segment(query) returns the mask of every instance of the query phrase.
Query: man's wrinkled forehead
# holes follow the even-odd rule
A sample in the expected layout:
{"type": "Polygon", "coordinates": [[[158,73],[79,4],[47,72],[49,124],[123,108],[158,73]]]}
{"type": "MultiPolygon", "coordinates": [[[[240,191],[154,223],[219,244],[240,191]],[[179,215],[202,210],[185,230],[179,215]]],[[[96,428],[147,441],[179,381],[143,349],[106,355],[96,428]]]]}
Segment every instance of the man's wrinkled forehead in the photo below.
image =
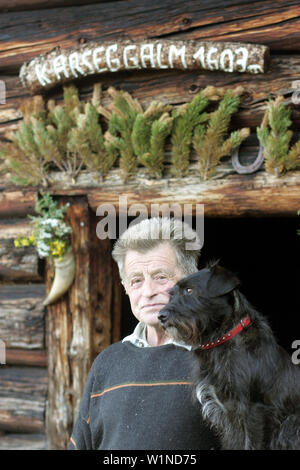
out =
{"type": "Polygon", "coordinates": [[[177,266],[177,261],[175,253],[173,247],[169,244],[160,244],[155,248],[145,251],[131,250],[133,249],[128,250],[125,256],[125,271],[129,271],[135,270],[155,268],[160,267],[168,269],[172,269],[177,266]]]}

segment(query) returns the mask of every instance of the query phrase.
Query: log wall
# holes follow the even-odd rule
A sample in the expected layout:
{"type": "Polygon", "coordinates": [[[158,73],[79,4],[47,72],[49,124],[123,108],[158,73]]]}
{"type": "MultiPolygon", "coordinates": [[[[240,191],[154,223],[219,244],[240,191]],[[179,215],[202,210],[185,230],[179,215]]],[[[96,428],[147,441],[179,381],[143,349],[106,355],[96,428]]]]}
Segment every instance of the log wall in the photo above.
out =
{"type": "MultiPolygon", "coordinates": [[[[20,233],[27,234],[29,229],[27,215],[32,214],[38,188],[22,188],[12,185],[7,175],[0,174],[0,338],[6,342],[6,365],[0,365],[0,449],[22,449],[65,448],[76,414],[87,372],[92,359],[103,348],[120,337],[120,322],[121,296],[116,269],[111,260],[111,245],[107,242],[100,243],[95,236],[96,210],[100,204],[109,202],[118,206],[120,194],[128,196],[128,203],[144,203],[149,209],[152,203],[205,203],[206,216],[219,217],[262,216],[293,216],[299,208],[299,171],[291,172],[276,181],[262,170],[254,175],[235,175],[228,161],[218,169],[216,177],[211,181],[199,184],[192,172],[184,181],[168,178],[161,181],[146,180],[142,172],[126,186],[121,183],[116,169],[100,188],[88,174],[82,173],[77,184],[58,178],[50,191],[63,202],[69,201],[68,219],[73,228],[73,244],[76,255],[77,278],[69,293],[54,306],[42,309],[42,301],[52,281],[52,268],[39,260],[34,249],[15,249],[13,239],[20,233]]],[[[233,119],[233,125],[250,127],[253,133],[262,120],[266,99],[291,89],[292,83],[300,78],[300,8],[298,0],[233,1],[165,0],[100,1],[92,0],[6,0],[1,2],[0,23],[0,80],[5,83],[6,99],[0,106],[0,140],[6,131],[16,129],[22,116],[18,108],[30,94],[21,86],[18,76],[22,63],[59,46],[67,48],[90,41],[110,41],[126,39],[186,39],[261,43],[270,47],[270,68],[265,74],[254,76],[249,74],[166,70],[138,72],[134,71],[100,76],[104,91],[104,106],[109,101],[105,91],[110,85],[128,91],[146,107],[154,99],[176,105],[188,101],[202,88],[208,85],[227,87],[244,86],[246,90],[240,109],[233,119]]],[[[77,82],[82,99],[90,97],[95,77],[77,82]]],[[[300,106],[292,105],[293,129],[300,129],[300,106]]],[[[46,96],[62,100],[62,90],[56,87],[46,96]]],[[[257,145],[250,156],[256,153],[257,145]]]]}

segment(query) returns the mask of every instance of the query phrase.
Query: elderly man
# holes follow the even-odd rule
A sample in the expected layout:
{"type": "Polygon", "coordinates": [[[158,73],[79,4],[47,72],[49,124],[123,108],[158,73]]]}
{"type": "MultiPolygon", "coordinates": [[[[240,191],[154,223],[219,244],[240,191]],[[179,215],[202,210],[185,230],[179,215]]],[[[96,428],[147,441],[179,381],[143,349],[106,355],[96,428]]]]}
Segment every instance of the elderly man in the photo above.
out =
{"type": "Polygon", "coordinates": [[[165,335],[158,319],[159,312],[169,301],[169,289],[181,278],[196,271],[200,245],[196,232],[179,220],[159,217],[145,220],[128,228],[116,243],[113,250],[113,258],[118,264],[121,280],[130,301],[132,312],[139,322],[132,334],[102,351],[95,360],[90,371],[83,396],[79,415],[70,440],[69,449],[142,450],[193,450],[218,448],[218,440],[202,420],[201,407],[192,394],[191,372],[192,354],[188,345],[176,342],[165,335]],[[193,239],[198,248],[191,250],[186,249],[193,239]]]}

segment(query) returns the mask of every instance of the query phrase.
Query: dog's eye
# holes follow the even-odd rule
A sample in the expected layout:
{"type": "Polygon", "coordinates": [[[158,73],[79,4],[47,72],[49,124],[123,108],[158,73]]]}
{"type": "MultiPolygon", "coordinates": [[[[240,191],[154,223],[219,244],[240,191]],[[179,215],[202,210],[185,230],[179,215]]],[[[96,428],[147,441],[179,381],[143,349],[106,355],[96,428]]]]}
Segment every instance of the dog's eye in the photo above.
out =
{"type": "Polygon", "coordinates": [[[185,290],[187,294],[191,294],[193,291],[193,289],[191,288],[186,288],[185,290]]]}

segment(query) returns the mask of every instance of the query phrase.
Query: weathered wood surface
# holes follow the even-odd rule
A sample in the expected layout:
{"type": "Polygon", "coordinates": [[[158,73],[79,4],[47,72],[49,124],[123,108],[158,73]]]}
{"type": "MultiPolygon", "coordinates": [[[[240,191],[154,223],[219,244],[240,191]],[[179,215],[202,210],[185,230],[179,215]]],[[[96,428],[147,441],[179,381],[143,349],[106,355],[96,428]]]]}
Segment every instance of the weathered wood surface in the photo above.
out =
{"type": "Polygon", "coordinates": [[[45,345],[45,329],[44,312],[42,302],[45,296],[45,289],[44,285],[34,284],[26,285],[0,285],[0,337],[5,342],[6,348],[19,348],[29,350],[44,349],[45,345]]]}
{"type": "Polygon", "coordinates": [[[93,327],[93,356],[95,357],[101,350],[120,339],[121,309],[121,290],[117,266],[111,256],[112,245],[111,240],[107,239],[101,240],[97,237],[97,225],[101,219],[93,214],[91,218],[90,243],[90,249],[93,254],[90,266],[92,280],[91,284],[92,288],[91,292],[94,316],[93,317],[94,326],[93,327]]]}
{"type": "Polygon", "coordinates": [[[29,89],[32,94],[42,93],[59,85],[73,81],[77,78],[82,78],[111,72],[118,73],[125,71],[136,71],[145,69],[152,70],[164,70],[168,69],[183,70],[216,70],[231,73],[235,72],[257,74],[264,73],[268,69],[270,53],[269,49],[266,45],[235,42],[199,41],[189,40],[189,41],[161,39],[156,40],[149,39],[131,41],[127,40],[99,41],[92,41],[69,48],[58,47],[48,53],[40,55],[23,64],[19,75],[22,85],[29,89]]]}
{"type": "MultiPolygon", "coordinates": [[[[85,0],[1,0],[1,9],[4,11],[20,11],[24,10],[45,9],[64,6],[63,7],[78,5],[86,5],[87,1],[85,0]]],[[[114,0],[88,0],[88,3],[88,4],[101,3],[108,1],[110,2],[114,0]]],[[[123,1],[121,0],[116,0],[117,1],[123,1]]]]}
{"type": "Polygon", "coordinates": [[[47,373],[46,368],[1,366],[0,369],[0,429],[12,432],[20,432],[39,433],[44,431],[44,419],[47,389],[47,373]]]}
{"type": "MultiPolygon", "coordinates": [[[[48,392],[49,396],[47,410],[47,432],[50,449],[64,449],[68,443],[74,420],[74,414],[78,412],[79,402],[92,360],[91,339],[92,312],[90,303],[89,288],[89,269],[90,255],[88,242],[89,238],[89,217],[87,203],[80,198],[72,201],[67,213],[68,221],[73,229],[72,238],[73,249],[76,261],[76,275],[75,280],[68,293],[56,302],[48,307],[47,321],[48,369],[49,385],[48,392]]],[[[48,288],[52,282],[51,272],[48,268],[47,277],[48,288]]]]}
{"type": "Polygon", "coordinates": [[[24,217],[29,214],[33,214],[36,200],[37,190],[30,190],[16,187],[11,191],[6,191],[6,183],[0,190],[0,218],[9,218],[24,217]]]}
{"type": "Polygon", "coordinates": [[[41,276],[38,272],[38,255],[36,249],[33,247],[22,247],[18,248],[14,246],[14,240],[20,235],[27,237],[31,234],[32,227],[28,219],[8,219],[4,220],[0,220],[0,281],[29,282],[40,282],[43,280],[41,276]]]}
{"type": "Polygon", "coordinates": [[[48,360],[47,357],[47,350],[37,350],[15,349],[6,349],[6,364],[11,365],[23,365],[30,366],[47,367],[48,360]]]}
{"type": "Polygon", "coordinates": [[[271,0],[251,2],[245,0],[240,2],[224,1],[213,2],[210,6],[197,0],[191,0],[184,6],[181,0],[169,0],[162,2],[160,0],[146,1],[135,0],[130,2],[110,3],[50,9],[46,12],[42,10],[3,13],[0,18],[1,41],[0,66],[2,70],[16,69],[24,62],[42,53],[46,53],[57,46],[71,47],[81,42],[94,40],[99,41],[110,39],[119,35],[122,30],[122,38],[176,38],[185,39],[220,40],[259,43],[267,45],[275,50],[294,51],[299,50],[300,5],[297,0],[271,0]],[[30,30],[30,40],[27,34],[30,30]]]}
{"type": "Polygon", "coordinates": [[[45,434],[34,434],[36,433],[28,434],[19,434],[10,433],[6,434],[0,435],[0,450],[47,450],[47,439],[45,434]]]}
{"type": "MultiPolygon", "coordinates": [[[[113,204],[118,212],[119,200],[120,195],[127,198],[128,205],[136,203],[144,203],[149,209],[152,203],[161,204],[165,203],[194,204],[205,204],[205,215],[211,217],[266,216],[294,216],[299,208],[300,171],[290,171],[277,178],[262,170],[250,175],[239,175],[234,172],[231,165],[226,164],[217,168],[215,177],[207,181],[200,181],[198,176],[193,175],[193,166],[191,165],[189,176],[182,178],[174,178],[166,171],[165,177],[160,180],[147,179],[145,171],[140,169],[135,177],[123,184],[118,169],[112,170],[101,187],[96,181],[95,175],[83,171],[75,184],[58,174],[53,174],[56,183],[49,187],[50,194],[64,196],[76,196],[87,195],[90,206],[94,212],[99,205],[104,203],[113,204]]],[[[11,188],[13,194],[19,197],[17,193],[11,188]]],[[[16,199],[20,207],[22,202],[16,199]]],[[[7,186],[6,191],[11,189],[7,186]]]]}
{"type": "Polygon", "coordinates": [[[102,188],[96,191],[89,191],[88,198],[90,206],[95,211],[100,204],[107,203],[114,204],[118,211],[119,201],[119,195],[126,196],[128,205],[142,203],[151,209],[152,204],[166,204],[170,206],[174,203],[185,204],[192,204],[195,211],[196,204],[204,204],[206,216],[217,217],[260,216],[295,216],[299,206],[300,178],[300,171],[295,171],[276,179],[265,172],[259,172],[252,175],[239,175],[235,174],[229,175],[225,178],[211,180],[207,182],[201,182],[193,176],[184,178],[180,180],[171,178],[160,181],[147,180],[140,178],[139,182],[135,182],[131,185],[127,183],[126,187],[117,184],[112,192],[112,185],[102,188]]]}
{"type": "MultiPolygon", "coordinates": [[[[47,337],[48,353],[49,395],[47,411],[47,432],[50,449],[66,449],[78,411],[83,390],[92,360],[103,348],[108,346],[111,342],[119,339],[119,325],[112,325],[113,308],[118,309],[117,320],[120,313],[120,308],[118,291],[121,287],[116,286],[116,269],[111,258],[110,239],[103,242],[96,239],[94,214],[89,210],[86,198],[70,198],[66,197],[60,199],[63,203],[72,202],[67,211],[67,218],[73,230],[72,239],[73,248],[76,260],[76,275],[75,280],[68,293],[55,303],[48,307],[47,320],[47,337]]],[[[51,282],[51,270],[47,272],[47,287],[51,282]]]]}

